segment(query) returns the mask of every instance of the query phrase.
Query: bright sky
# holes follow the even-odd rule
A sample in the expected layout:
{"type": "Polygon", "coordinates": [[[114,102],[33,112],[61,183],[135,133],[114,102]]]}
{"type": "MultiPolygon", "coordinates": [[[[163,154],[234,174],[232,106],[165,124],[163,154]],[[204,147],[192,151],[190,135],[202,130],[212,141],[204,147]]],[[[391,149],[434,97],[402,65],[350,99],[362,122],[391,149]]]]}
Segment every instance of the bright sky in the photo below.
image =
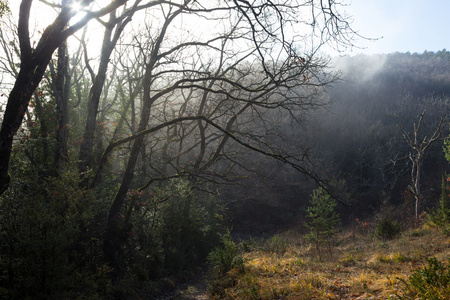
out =
{"type": "MultiPolygon", "coordinates": [[[[357,39],[354,43],[364,49],[355,49],[351,52],[345,52],[352,55],[360,53],[370,54],[379,53],[404,52],[408,51],[412,53],[416,52],[421,53],[426,50],[431,51],[436,51],[444,49],[450,50],[450,0],[339,0],[342,2],[350,4],[344,8],[348,15],[352,16],[354,29],[363,36],[371,38],[381,38],[375,41],[357,39]]],[[[13,13],[17,13],[20,2],[19,0],[10,1],[10,5],[13,10],[13,13]]],[[[36,0],[34,5],[39,4],[36,0]]]]}
{"type": "Polygon", "coordinates": [[[369,41],[360,40],[356,43],[366,49],[354,49],[351,55],[362,53],[366,54],[400,52],[422,53],[426,50],[435,52],[444,49],[450,50],[450,0],[348,0],[349,6],[345,8],[348,14],[354,17],[353,28],[363,36],[376,38],[384,37],[377,41],[369,41]]]}

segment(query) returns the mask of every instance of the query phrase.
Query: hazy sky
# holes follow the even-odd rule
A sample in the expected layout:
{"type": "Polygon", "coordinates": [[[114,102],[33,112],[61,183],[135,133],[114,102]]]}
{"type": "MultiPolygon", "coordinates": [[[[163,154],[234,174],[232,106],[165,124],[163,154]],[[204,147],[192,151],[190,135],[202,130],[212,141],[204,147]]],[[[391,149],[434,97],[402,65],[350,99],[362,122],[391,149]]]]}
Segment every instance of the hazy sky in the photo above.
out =
{"type": "MultiPolygon", "coordinates": [[[[364,49],[355,49],[347,54],[354,55],[360,53],[372,54],[377,53],[406,52],[408,51],[421,53],[426,50],[431,51],[436,51],[444,49],[450,50],[450,0],[338,0],[341,2],[348,3],[348,6],[342,8],[353,18],[353,27],[357,32],[366,37],[373,38],[381,38],[376,41],[358,40],[354,43],[364,49]]],[[[17,13],[19,1],[10,1],[13,11],[17,13]]]]}
{"type": "Polygon", "coordinates": [[[379,40],[374,42],[359,40],[357,44],[365,47],[365,49],[354,49],[351,54],[364,53],[370,54],[377,53],[405,52],[409,51],[412,53],[416,52],[421,53],[426,50],[431,51],[436,51],[444,49],[450,50],[450,0],[347,0],[350,5],[345,9],[349,15],[353,16],[353,28],[362,35],[368,37],[384,37],[379,40]]]}

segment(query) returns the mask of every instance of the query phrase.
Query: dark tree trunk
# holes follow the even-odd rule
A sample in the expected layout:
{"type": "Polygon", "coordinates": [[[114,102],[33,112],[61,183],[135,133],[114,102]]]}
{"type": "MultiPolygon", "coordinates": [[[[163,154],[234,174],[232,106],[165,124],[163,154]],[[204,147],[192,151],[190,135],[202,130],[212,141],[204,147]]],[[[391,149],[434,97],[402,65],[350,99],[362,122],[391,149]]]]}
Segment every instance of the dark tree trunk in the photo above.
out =
{"type": "MultiPolygon", "coordinates": [[[[74,26],[66,29],[68,22],[73,17],[74,12],[70,7],[64,6],[54,22],[45,29],[35,49],[31,48],[29,29],[29,20],[32,0],[22,0],[19,13],[18,32],[20,47],[20,69],[13,88],[9,95],[0,133],[0,195],[8,188],[10,177],[8,173],[9,164],[12,148],[13,138],[20,126],[32,95],[39,84],[46,69],[53,53],[59,46],[69,36],[82,27],[92,18],[99,17],[124,4],[127,0],[119,0],[112,2],[99,13],[93,14],[89,14],[74,26]]],[[[89,3],[85,0],[85,4],[89,3]]]]}
{"type": "MultiPolygon", "coordinates": [[[[123,177],[121,185],[115,197],[109,212],[108,217],[106,230],[103,247],[106,259],[113,269],[112,278],[112,284],[117,285],[120,271],[120,254],[126,243],[130,227],[132,226],[121,220],[120,213],[128,191],[131,186],[133,180],[137,160],[145,139],[145,135],[140,135],[133,143],[131,151],[123,177]]],[[[153,48],[149,59],[149,63],[146,66],[143,82],[143,91],[141,115],[141,119],[139,123],[138,132],[143,131],[147,128],[150,116],[151,107],[156,99],[150,95],[152,76],[152,72],[157,60],[160,47],[170,22],[182,11],[182,7],[166,19],[159,36],[153,48]]]]}
{"type": "MultiPolygon", "coordinates": [[[[129,109],[130,105],[134,102],[139,90],[137,87],[130,95],[128,100],[124,106],[121,115],[120,119],[113,134],[113,138],[110,140],[113,142],[118,139],[119,133],[119,132],[123,127],[125,122],[126,116],[126,114],[129,109]]],[[[104,158],[102,153],[98,160],[98,167],[95,175],[94,178],[90,184],[89,188],[93,188],[100,182],[101,178],[101,174],[105,164],[104,158]]],[[[119,85],[119,92],[121,95],[123,101],[125,98],[123,91],[119,85]]]]}
{"type": "MultiPolygon", "coordinates": [[[[144,142],[145,137],[144,135],[134,140],[131,151],[123,177],[121,185],[114,199],[108,215],[107,226],[104,242],[104,251],[107,262],[110,263],[113,268],[112,280],[113,286],[117,284],[120,268],[120,253],[126,242],[130,225],[121,221],[120,212],[125,199],[134,177],[134,173],[138,157],[144,142]]],[[[147,65],[147,71],[144,80],[144,87],[143,106],[138,131],[141,131],[146,129],[149,119],[151,106],[154,100],[150,96],[150,89],[151,67],[147,65]]]]}
{"type": "Polygon", "coordinates": [[[48,55],[41,58],[41,59],[34,58],[34,60],[22,62],[20,70],[14,86],[9,96],[4,116],[0,133],[0,194],[2,194],[8,187],[10,179],[8,172],[10,156],[12,150],[13,138],[21,125],[30,100],[33,93],[40,82],[51,57],[53,51],[49,50],[48,55]]]}
{"type": "Polygon", "coordinates": [[[39,93],[35,92],[34,95],[35,109],[36,117],[36,121],[38,121],[40,125],[40,129],[41,143],[42,149],[41,160],[46,169],[47,169],[48,165],[49,149],[48,140],[44,137],[47,137],[49,132],[47,126],[43,111],[42,105],[39,93]]]}
{"type": "MultiPolygon", "coordinates": [[[[98,108],[103,86],[105,82],[107,69],[109,62],[110,56],[114,47],[111,41],[112,30],[111,28],[107,28],[104,35],[101,57],[98,71],[90,91],[89,96],[88,109],[85,129],[82,142],[80,147],[79,160],[80,160],[79,169],[80,174],[86,172],[91,166],[91,162],[93,154],[94,135],[96,127],[98,108]]],[[[88,182],[85,178],[80,185],[86,187],[88,182]]],[[[110,21],[114,18],[112,13],[110,21]]]]}
{"type": "MultiPolygon", "coordinates": [[[[117,19],[115,10],[111,12],[109,21],[106,25],[106,30],[104,36],[100,61],[98,71],[89,94],[88,112],[85,129],[79,155],[79,171],[81,175],[92,167],[94,136],[97,120],[98,109],[101,95],[106,78],[106,74],[111,54],[125,27],[131,20],[134,10],[127,16],[126,20],[121,21],[117,19]],[[116,28],[114,35],[112,34],[115,26],[116,28]]],[[[88,179],[86,176],[80,183],[80,187],[88,187],[88,179]]],[[[133,8],[136,9],[136,4],[133,8]]]]}
{"type": "Polygon", "coordinates": [[[68,136],[68,103],[70,83],[70,79],[68,71],[68,58],[66,55],[67,45],[64,41],[58,49],[58,63],[57,67],[56,78],[53,78],[54,82],[56,99],[56,146],[54,166],[56,172],[61,173],[68,158],[67,142],[68,136]]]}

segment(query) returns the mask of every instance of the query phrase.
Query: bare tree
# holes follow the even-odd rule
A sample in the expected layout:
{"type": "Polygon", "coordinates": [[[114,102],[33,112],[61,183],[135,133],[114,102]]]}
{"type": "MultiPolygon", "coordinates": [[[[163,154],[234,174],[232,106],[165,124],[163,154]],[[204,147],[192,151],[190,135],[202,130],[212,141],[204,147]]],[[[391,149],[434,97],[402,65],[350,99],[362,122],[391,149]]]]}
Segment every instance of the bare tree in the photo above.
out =
{"type": "MultiPolygon", "coordinates": [[[[119,178],[121,182],[109,211],[104,242],[105,256],[113,268],[113,283],[118,281],[121,251],[125,246],[131,225],[128,218],[121,218],[129,190],[136,186],[135,177],[140,155],[143,171],[147,163],[151,172],[139,189],[144,189],[157,179],[179,176],[211,180],[215,177],[224,178],[231,174],[234,165],[244,166],[237,154],[243,148],[274,158],[317,180],[316,176],[305,167],[303,155],[273,144],[277,130],[273,116],[281,119],[295,117],[295,113],[315,106],[324,86],[335,79],[326,71],[327,61],[318,56],[318,49],[331,40],[344,47],[350,45],[353,32],[344,18],[335,9],[337,4],[332,1],[268,1],[258,0],[251,3],[245,0],[219,1],[147,1],[135,0],[130,8],[124,7],[119,15],[119,8],[126,0],[117,0],[97,11],[86,9],[86,16],[71,26],[69,22],[75,13],[70,7],[71,1],[64,2],[54,23],[46,29],[35,50],[31,48],[27,25],[32,0],[23,0],[18,25],[21,67],[9,98],[0,135],[0,192],[7,188],[9,177],[7,172],[13,137],[20,125],[31,95],[41,80],[53,53],[67,38],[91,19],[110,14],[108,22],[101,21],[106,27],[96,75],[85,58],[85,64],[91,76],[88,110],[80,152],[80,174],[90,168],[97,169],[96,176],[81,183],[82,187],[92,187],[99,182],[100,175],[109,156],[117,147],[127,145],[125,169],[119,178]],[[115,95],[123,97],[120,120],[110,142],[97,166],[93,166],[92,160],[99,104],[108,73],[110,58],[121,37],[122,45],[128,43],[144,58],[134,64],[141,67],[137,84],[129,85],[126,97],[122,84],[118,83],[115,95]],[[142,14],[140,31],[130,31],[124,35],[126,23],[134,24],[131,18],[137,10],[142,14]],[[130,136],[119,139],[116,133],[131,119],[130,136]],[[131,117],[127,119],[128,104],[131,109],[131,117]],[[184,26],[185,20],[196,25],[184,26]],[[142,96],[139,102],[134,101],[138,94],[142,96]],[[134,119],[138,110],[140,120],[134,119]],[[139,124],[134,131],[134,122],[139,124]]],[[[86,7],[92,1],[86,0],[81,3],[86,7]]],[[[78,103],[83,101],[77,90],[78,103]]],[[[122,60],[130,58],[123,52],[122,60]]],[[[122,73],[117,78],[126,78],[122,73]]]]}
{"type": "MultiPolygon", "coordinates": [[[[252,5],[244,1],[235,1],[231,4],[208,4],[195,1],[184,1],[182,5],[163,3],[158,11],[155,7],[152,14],[161,14],[164,20],[158,32],[151,31],[148,36],[157,37],[138,45],[144,52],[148,51],[143,82],[144,91],[142,102],[140,122],[136,133],[124,139],[112,142],[105,152],[102,165],[114,147],[131,142],[131,150],[121,184],[109,212],[107,230],[104,243],[106,257],[115,270],[113,281],[117,280],[121,250],[125,244],[131,224],[122,221],[120,215],[128,191],[132,185],[139,154],[144,146],[146,135],[158,132],[161,139],[153,141],[160,145],[161,175],[166,177],[187,175],[198,176],[214,173],[212,169],[221,160],[231,158],[230,142],[290,164],[309,176],[315,176],[303,168],[296,157],[277,153],[275,148],[267,144],[262,137],[252,133],[250,124],[258,118],[264,120],[265,110],[283,110],[306,109],[316,104],[315,100],[322,87],[334,79],[323,72],[327,62],[314,57],[315,51],[301,55],[284,36],[284,28],[291,21],[285,21],[284,14],[294,14],[299,7],[293,2],[289,5],[262,2],[252,5]],[[169,37],[175,19],[182,15],[230,25],[224,33],[220,32],[203,39],[174,43],[169,37]],[[235,49],[234,44],[240,42],[248,48],[235,49]],[[158,131],[165,128],[165,135],[158,131]],[[180,159],[182,155],[191,159],[180,159]]],[[[152,176],[142,188],[148,187],[156,178],[152,176]]]]}
{"type": "MultiPolygon", "coordinates": [[[[306,109],[315,105],[319,93],[323,86],[334,79],[323,71],[327,61],[315,58],[316,48],[312,52],[306,51],[302,55],[294,46],[294,41],[289,41],[284,31],[291,21],[287,16],[292,17],[300,7],[295,0],[287,4],[259,2],[251,5],[245,1],[234,1],[230,3],[206,3],[186,0],[182,4],[164,3],[151,11],[152,16],[159,14],[162,21],[159,26],[150,27],[149,40],[136,45],[146,54],[141,113],[137,132],[128,138],[113,141],[106,149],[98,170],[102,170],[108,156],[115,147],[129,143],[131,149],[119,190],[116,194],[108,216],[107,232],[104,241],[104,250],[108,260],[114,268],[113,282],[117,282],[121,252],[125,244],[131,225],[121,219],[120,214],[125,202],[127,193],[132,186],[139,155],[145,145],[146,136],[152,133],[158,133],[160,138],[152,141],[160,145],[161,175],[167,177],[187,175],[198,176],[214,173],[212,169],[218,162],[226,158],[232,161],[229,148],[232,143],[274,158],[291,165],[308,176],[315,177],[301,163],[296,156],[277,153],[278,149],[268,144],[260,134],[252,133],[251,124],[258,118],[264,122],[266,110],[283,110],[306,109]],[[185,41],[174,41],[170,34],[174,30],[181,30],[173,23],[182,16],[206,20],[212,24],[223,24],[225,32],[214,32],[203,39],[194,40],[192,35],[185,41]],[[240,42],[244,48],[237,49],[234,45],[240,42]],[[182,155],[191,159],[181,159],[182,155]],[[160,133],[163,128],[167,134],[160,133]]],[[[333,18],[337,17],[322,6],[323,16],[333,18]]],[[[147,187],[156,179],[153,175],[141,189],[147,187]]]]}
{"type": "Polygon", "coordinates": [[[422,139],[420,129],[423,124],[423,120],[426,110],[423,110],[420,114],[418,120],[414,123],[412,132],[408,132],[401,123],[399,123],[402,133],[402,137],[411,149],[411,151],[408,156],[412,164],[411,169],[411,184],[407,187],[414,197],[415,201],[415,215],[417,221],[421,210],[422,192],[421,185],[422,167],[426,151],[432,144],[438,140],[441,134],[441,129],[444,119],[442,116],[439,122],[431,135],[425,135],[422,139]]]}
{"type": "MultiPolygon", "coordinates": [[[[133,16],[136,11],[141,0],[137,0],[134,4],[132,8],[124,10],[120,16],[117,16],[117,9],[110,12],[109,19],[105,26],[105,31],[102,44],[99,64],[97,74],[93,73],[92,68],[89,67],[93,83],[89,93],[88,109],[85,129],[80,149],[79,158],[80,162],[79,167],[80,174],[86,171],[91,167],[91,162],[93,154],[94,135],[96,126],[100,100],[103,88],[106,78],[107,69],[110,61],[111,54],[113,51],[127,24],[131,21],[133,16]]],[[[88,182],[82,181],[81,185],[86,186],[88,182]]]]}
{"type": "MultiPolygon", "coordinates": [[[[68,137],[68,109],[69,93],[71,81],[69,73],[69,61],[67,50],[67,41],[63,41],[58,48],[57,53],[57,67],[56,71],[51,62],[50,67],[56,101],[56,145],[54,167],[57,172],[62,172],[64,166],[67,161],[68,157],[67,141],[68,137]]],[[[62,0],[62,8],[68,4],[68,0],[62,0]]]]}

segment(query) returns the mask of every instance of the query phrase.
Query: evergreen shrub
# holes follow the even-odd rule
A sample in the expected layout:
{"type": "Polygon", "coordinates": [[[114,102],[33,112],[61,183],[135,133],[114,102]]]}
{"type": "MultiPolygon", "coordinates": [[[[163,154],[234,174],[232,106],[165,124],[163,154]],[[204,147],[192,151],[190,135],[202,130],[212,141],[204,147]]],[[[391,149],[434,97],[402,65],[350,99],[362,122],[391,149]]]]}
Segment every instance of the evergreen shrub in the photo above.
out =
{"type": "Polygon", "coordinates": [[[375,235],[379,238],[383,240],[388,240],[392,239],[401,233],[401,226],[399,222],[395,220],[392,220],[388,218],[382,218],[376,225],[375,231],[375,235]]]}
{"type": "Polygon", "coordinates": [[[317,249],[320,250],[320,247],[326,245],[330,251],[331,249],[331,245],[337,231],[337,227],[341,225],[339,214],[335,210],[337,203],[323,188],[320,187],[315,190],[311,196],[310,205],[307,209],[307,216],[309,221],[304,224],[309,228],[310,232],[305,238],[316,245],[317,249]]]}
{"type": "Polygon", "coordinates": [[[417,269],[410,275],[406,281],[402,281],[404,285],[399,293],[396,294],[399,299],[428,299],[433,300],[450,299],[450,267],[449,263],[445,264],[433,257],[427,259],[428,266],[417,269]]]}

